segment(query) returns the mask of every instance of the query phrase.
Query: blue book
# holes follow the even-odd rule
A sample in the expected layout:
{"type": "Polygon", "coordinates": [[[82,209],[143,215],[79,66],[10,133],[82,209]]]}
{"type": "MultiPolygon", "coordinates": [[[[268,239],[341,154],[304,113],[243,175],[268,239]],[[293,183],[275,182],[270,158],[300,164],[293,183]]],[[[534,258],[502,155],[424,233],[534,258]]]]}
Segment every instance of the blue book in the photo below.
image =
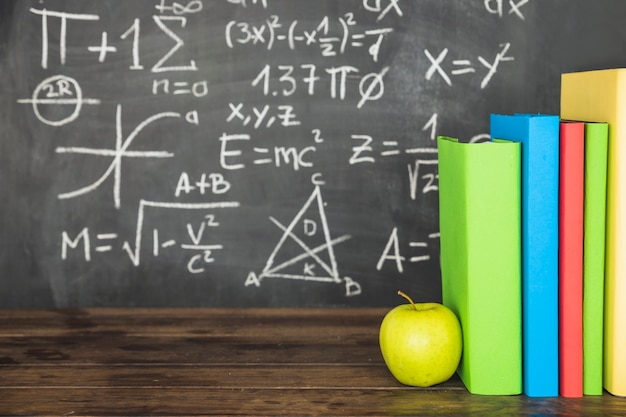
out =
{"type": "Polygon", "coordinates": [[[522,210],[522,362],[523,392],[530,397],[546,396],[558,396],[559,391],[558,370],[558,218],[559,156],[559,115],[518,114],[514,115],[491,115],[490,122],[491,139],[503,139],[521,142],[522,210]]]}

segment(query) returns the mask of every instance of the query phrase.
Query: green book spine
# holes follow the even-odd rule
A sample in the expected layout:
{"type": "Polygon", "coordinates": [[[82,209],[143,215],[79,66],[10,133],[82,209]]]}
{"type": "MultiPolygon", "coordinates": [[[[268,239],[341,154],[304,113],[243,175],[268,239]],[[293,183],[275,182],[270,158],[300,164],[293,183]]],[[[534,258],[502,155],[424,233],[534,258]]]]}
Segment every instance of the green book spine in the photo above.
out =
{"type": "Polygon", "coordinates": [[[584,224],[583,292],[583,395],[602,395],[603,335],[605,237],[606,217],[607,166],[608,148],[608,123],[585,123],[585,181],[584,224]]]}
{"type": "Polygon", "coordinates": [[[443,303],[454,311],[460,319],[463,332],[463,355],[457,371],[470,393],[488,395],[512,395],[522,393],[521,285],[521,143],[505,141],[468,144],[449,137],[438,137],[442,293],[443,303]]]}

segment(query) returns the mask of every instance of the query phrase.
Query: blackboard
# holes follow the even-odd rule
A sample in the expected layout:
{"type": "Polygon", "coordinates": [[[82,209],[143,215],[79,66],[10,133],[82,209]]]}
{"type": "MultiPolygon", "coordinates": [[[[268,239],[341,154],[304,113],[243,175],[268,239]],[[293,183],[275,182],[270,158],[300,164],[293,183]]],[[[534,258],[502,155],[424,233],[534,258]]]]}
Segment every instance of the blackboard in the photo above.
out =
{"type": "Polygon", "coordinates": [[[399,304],[396,292],[400,288],[418,301],[440,301],[436,135],[449,135],[468,141],[487,139],[489,113],[559,113],[560,73],[626,65],[626,2],[615,0],[340,0],[137,0],[131,1],[23,0],[0,2],[0,307],[179,306],[380,306],[399,304]]]}

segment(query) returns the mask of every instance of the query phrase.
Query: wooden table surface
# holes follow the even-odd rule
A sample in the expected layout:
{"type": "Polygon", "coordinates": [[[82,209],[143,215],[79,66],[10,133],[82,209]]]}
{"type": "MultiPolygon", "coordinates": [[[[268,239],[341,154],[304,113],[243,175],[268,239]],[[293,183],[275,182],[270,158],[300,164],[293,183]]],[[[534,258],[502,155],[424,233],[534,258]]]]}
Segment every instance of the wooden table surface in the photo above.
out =
{"type": "Polygon", "coordinates": [[[154,415],[290,415],[316,415],[339,416],[362,415],[501,416],[511,415],[626,416],[626,399],[608,395],[574,399],[558,398],[533,399],[525,396],[479,396],[469,394],[457,377],[441,385],[426,389],[407,387],[396,382],[386,368],[378,347],[378,327],[387,310],[379,309],[88,309],[78,310],[0,310],[0,415],[111,416],[154,415]]]}

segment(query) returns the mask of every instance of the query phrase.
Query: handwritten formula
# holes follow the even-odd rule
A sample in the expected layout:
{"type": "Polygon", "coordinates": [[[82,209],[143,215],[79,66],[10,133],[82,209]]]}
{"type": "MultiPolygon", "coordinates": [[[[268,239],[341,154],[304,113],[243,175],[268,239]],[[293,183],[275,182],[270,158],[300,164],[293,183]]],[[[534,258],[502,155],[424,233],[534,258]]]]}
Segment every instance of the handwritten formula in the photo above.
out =
{"type": "MultiPolygon", "coordinates": [[[[484,124],[472,124],[471,101],[499,87],[524,60],[516,39],[506,33],[496,37],[436,24],[445,15],[437,2],[411,2],[404,0],[354,0],[338,2],[315,2],[272,0],[149,0],[109,3],[68,1],[29,1],[19,4],[27,36],[29,79],[19,87],[15,103],[37,132],[36,140],[49,149],[43,169],[51,185],[42,193],[52,211],[43,230],[58,279],[57,304],[71,304],[71,294],[79,290],[93,295],[105,275],[124,288],[123,275],[132,276],[136,287],[186,289],[202,304],[197,288],[205,289],[207,304],[216,303],[214,293],[238,291],[250,300],[287,288],[332,293],[333,303],[357,303],[386,287],[421,287],[414,297],[436,298],[439,292],[437,135],[463,130],[464,140],[479,141],[488,138],[484,124]],[[466,109],[460,102],[464,97],[471,102],[466,109]]],[[[505,20],[524,29],[532,1],[481,1],[459,5],[455,15],[470,28],[505,20]]]]}

